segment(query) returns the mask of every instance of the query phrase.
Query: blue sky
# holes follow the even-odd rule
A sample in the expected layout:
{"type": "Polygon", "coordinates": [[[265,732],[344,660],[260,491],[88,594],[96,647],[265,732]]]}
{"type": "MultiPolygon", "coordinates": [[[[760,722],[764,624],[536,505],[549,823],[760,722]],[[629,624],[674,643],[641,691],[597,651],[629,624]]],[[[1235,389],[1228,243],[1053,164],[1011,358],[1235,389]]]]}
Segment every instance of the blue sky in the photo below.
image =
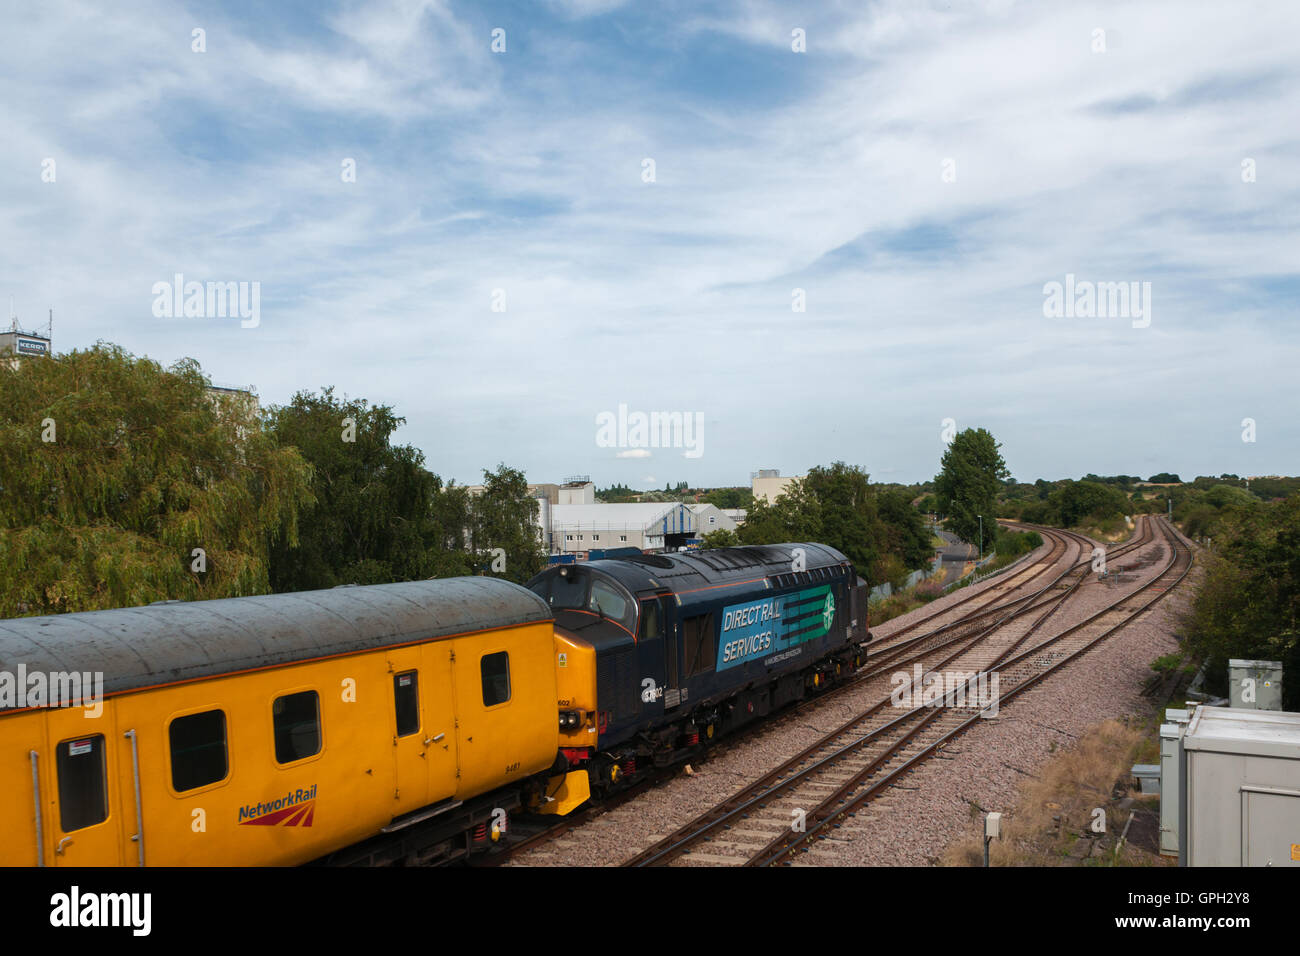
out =
{"type": "Polygon", "coordinates": [[[56,2],[0,12],[7,47],[0,65],[0,300],[32,328],[54,307],[56,351],[108,340],[167,364],[190,355],[218,382],[255,385],[264,405],[322,386],[392,406],[408,420],[397,437],[422,449],[432,471],[468,484],[502,460],[541,482],[588,473],[601,485],[742,484],[760,467],[792,474],[843,459],[886,481],[923,481],[937,471],[944,419],[992,430],[1019,479],[1101,473],[1300,474],[1300,244],[1299,7],[1291,3],[625,3],[609,0],[539,3],[135,4],[125,9],[56,2]],[[260,322],[154,316],[152,286],[179,273],[188,280],[260,283],[260,322]],[[1045,318],[1043,287],[1070,274],[1090,282],[1151,282],[1151,324],[1138,329],[1125,317],[1045,318]],[[702,415],[702,452],[599,447],[595,416],[618,408],[702,415]],[[1256,442],[1242,442],[1242,419],[1256,420],[1256,442]],[[804,30],[807,52],[792,51],[793,30],[804,30]],[[356,161],[355,183],[341,180],[345,159],[356,161]],[[206,51],[193,51],[193,29],[205,30],[206,51]],[[491,50],[496,28],[505,31],[505,53],[491,50]]]}

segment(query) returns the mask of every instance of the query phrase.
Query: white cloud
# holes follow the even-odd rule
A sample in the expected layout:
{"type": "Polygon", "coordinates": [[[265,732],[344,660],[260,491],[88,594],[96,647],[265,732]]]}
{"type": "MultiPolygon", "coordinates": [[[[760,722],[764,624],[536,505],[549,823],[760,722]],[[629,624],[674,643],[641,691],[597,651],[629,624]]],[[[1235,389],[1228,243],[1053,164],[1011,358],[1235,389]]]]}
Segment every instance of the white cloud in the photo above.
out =
{"type": "MultiPolygon", "coordinates": [[[[1024,475],[1136,469],[1132,455],[1194,456],[1202,469],[1245,471],[1204,452],[1198,424],[1151,434],[1149,420],[1174,421],[1189,400],[1178,382],[1197,382],[1197,409],[1295,403],[1296,337],[1269,300],[1255,307],[1259,280],[1295,275],[1299,170],[1286,117],[1300,114],[1291,7],[1184,9],[1158,1],[1084,10],[1007,3],[955,15],[939,4],[815,10],[800,24],[777,4],[740,3],[733,14],[652,22],[657,42],[682,45],[681,61],[630,63],[606,74],[545,70],[547,57],[584,49],[580,21],[551,46],[539,29],[504,58],[488,55],[484,20],[459,16],[445,3],[349,5],[299,33],[204,17],[209,53],[190,53],[191,15],[160,6],[106,15],[58,4],[31,25],[6,22],[10,87],[0,107],[9,147],[0,157],[0,276],[25,317],[55,306],[57,350],[104,338],[167,361],[189,353],[220,380],[258,382],[266,402],[325,384],[395,406],[435,470],[465,478],[503,458],[539,480],[577,469],[633,483],[639,475],[589,449],[591,411],[621,396],[643,408],[699,408],[710,417],[710,456],[666,478],[745,484],[749,470],[771,460],[792,474],[841,457],[917,479],[934,472],[933,421],[946,416],[991,427],[1024,475]],[[785,97],[745,99],[726,82],[672,85],[698,44],[745,44],[784,58],[793,25],[808,28],[807,85],[785,97]],[[179,271],[198,279],[262,281],[262,325],[254,332],[202,322],[164,324],[149,316],[150,285],[179,271]],[[1041,286],[1070,272],[1098,280],[1152,280],[1157,312],[1150,330],[1043,319],[1041,286]],[[1117,39],[1104,56],[1088,49],[1097,22],[1117,39]],[[1240,183],[1241,157],[1258,159],[1259,183],[1240,183]],[[39,182],[43,156],[58,158],[58,183],[39,182]],[[342,157],[357,159],[357,183],[339,182],[342,157]],[[928,251],[924,237],[948,231],[957,244],[928,251]],[[656,158],[658,182],[640,182],[640,160],[656,158]],[[807,312],[790,311],[794,286],[807,290],[807,312]],[[941,182],[943,158],[956,159],[957,182],[941,182]],[[507,311],[490,310],[494,288],[506,290],[507,311]],[[1098,436],[1077,448],[1080,421],[1098,436]]],[[[1246,451],[1275,457],[1251,471],[1297,471],[1300,426],[1288,422],[1246,451]]],[[[565,16],[635,16],[599,2],[562,4],[565,16]]]]}

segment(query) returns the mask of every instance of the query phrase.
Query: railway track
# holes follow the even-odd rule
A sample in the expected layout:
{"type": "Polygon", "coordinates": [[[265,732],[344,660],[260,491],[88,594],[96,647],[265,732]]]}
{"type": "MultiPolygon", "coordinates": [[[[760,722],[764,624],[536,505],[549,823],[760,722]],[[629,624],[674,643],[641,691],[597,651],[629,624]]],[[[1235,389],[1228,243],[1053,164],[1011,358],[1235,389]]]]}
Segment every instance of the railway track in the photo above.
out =
{"type": "MultiPolygon", "coordinates": [[[[1016,605],[1019,600],[1003,601],[1007,596],[1023,588],[1052,570],[1068,549],[1068,543],[1073,542],[1077,546],[1079,555],[1090,554],[1094,542],[1075,532],[1030,525],[1018,525],[1024,529],[1036,531],[1051,543],[1049,553],[1039,560],[1000,579],[991,586],[917,620],[879,640],[878,654],[929,637],[945,629],[980,619],[1016,605]],[[925,625],[931,625],[961,608],[965,612],[940,627],[931,629],[916,637],[905,640],[899,639],[925,625]]],[[[1145,546],[1151,539],[1151,518],[1142,518],[1131,541],[1107,552],[1107,561],[1145,546]]],[[[1047,587],[1055,585],[1064,575],[1079,565],[1073,565],[1052,580],[1047,587]]]]}
{"type": "MultiPolygon", "coordinates": [[[[1047,572],[1066,550],[1063,542],[1074,539],[1080,554],[1089,553],[1089,558],[1072,564],[1042,587],[1022,597],[984,605],[956,620],[902,641],[888,644],[868,654],[866,668],[853,678],[854,683],[877,675],[885,670],[912,663],[923,658],[932,651],[952,646],[973,637],[977,640],[1026,612],[1050,600],[1053,591],[1059,589],[1069,595],[1081,584],[1091,566],[1090,541],[1077,533],[1045,529],[1035,529],[1059,539],[1062,546],[1059,550],[1054,547],[1045,565],[1018,585],[1023,587],[1047,572]],[[1074,584],[1068,581],[1073,576],[1074,584]]],[[[1139,533],[1132,541],[1110,552],[1108,560],[1146,546],[1152,538],[1149,521],[1144,521],[1139,533]]]]}
{"type": "MultiPolygon", "coordinates": [[[[1023,597],[1006,600],[1009,594],[1022,589],[1057,567],[1074,543],[1077,555],[1089,554],[1093,541],[1073,532],[1027,525],[1042,534],[1051,544],[1046,555],[989,588],[980,591],[894,633],[882,648],[873,646],[862,669],[826,693],[795,703],[772,717],[815,714],[821,708],[836,702],[843,691],[899,668],[923,662],[926,671],[943,666],[1010,621],[1051,605],[1032,627],[1032,634],[1084,579],[1091,560],[1071,561],[1046,584],[1023,597]],[[967,615],[901,641],[893,641],[897,636],[949,615],[955,608],[967,608],[967,615]],[[947,656],[934,662],[934,654],[948,650],[947,656]],[[1062,581],[1071,575],[1079,576],[1073,584],[1062,581]],[[1051,593],[1060,588],[1061,595],[1051,593]]],[[[617,794],[548,826],[539,819],[512,821],[513,830],[504,846],[483,860],[479,865],[500,865],[516,855],[551,842],[612,811],[675,776],[679,767],[671,767],[617,794]]],[[[1110,552],[1111,558],[1145,545],[1151,539],[1150,526],[1144,521],[1130,542],[1110,552]]],[[[714,760],[736,745],[752,742],[759,734],[748,734],[731,740],[722,740],[703,756],[714,760]]]]}
{"type": "MultiPolygon", "coordinates": [[[[1022,649],[1087,576],[1040,601],[1027,601],[1014,616],[1031,618],[1027,633],[997,643],[976,638],[938,662],[930,671],[958,662],[964,680],[944,682],[935,698],[901,707],[890,697],[878,701],[756,781],[623,864],[629,866],[688,864],[757,866],[789,862],[792,856],[833,831],[865,804],[976,723],[995,701],[999,708],[1092,648],[1164,597],[1189,572],[1193,558],[1187,542],[1159,518],[1159,532],[1168,543],[1169,560],[1152,580],[1060,633],[1022,649]],[[996,673],[995,695],[987,693],[996,673]]],[[[1081,561],[1071,572],[1089,564],[1081,561]]]]}
{"type": "MultiPolygon", "coordinates": [[[[968,639],[967,631],[985,617],[997,613],[996,599],[1009,593],[1009,585],[1003,585],[991,599],[983,591],[952,606],[976,603],[972,624],[965,630],[958,630],[952,624],[868,655],[868,661],[860,671],[825,694],[790,705],[776,716],[813,712],[834,699],[838,693],[849,686],[883,673],[888,667],[920,660],[938,648],[943,649],[954,642],[968,639]]],[[[481,866],[499,866],[518,854],[558,839],[626,803],[676,774],[678,767],[670,767],[618,793],[558,821],[548,822],[543,818],[524,817],[514,821],[503,845],[476,863],[481,866]]],[[[1047,555],[1016,575],[1028,573],[1016,587],[1021,587],[1050,570],[1068,550],[1068,539],[1086,540],[1069,532],[1041,529],[1052,545],[1047,555]]],[[[726,752],[728,741],[720,741],[707,755],[713,758],[726,752]]],[[[1053,583],[1085,562],[1069,566],[1053,583]]],[[[750,739],[750,734],[736,739],[735,743],[750,739]]],[[[915,623],[904,630],[914,631],[915,623]]]]}

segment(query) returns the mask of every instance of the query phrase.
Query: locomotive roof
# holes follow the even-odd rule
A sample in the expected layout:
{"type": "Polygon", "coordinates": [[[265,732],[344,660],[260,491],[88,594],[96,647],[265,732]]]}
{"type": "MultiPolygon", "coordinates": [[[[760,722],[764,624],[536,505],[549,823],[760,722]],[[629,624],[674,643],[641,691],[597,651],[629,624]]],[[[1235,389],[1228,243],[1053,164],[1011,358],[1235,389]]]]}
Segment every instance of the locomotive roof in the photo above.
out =
{"type": "Polygon", "coordinates": [[[759,546],[747,546],[651,555],[637,555],[586,562],[585,566],[602,571],[634,591],[664,586],[675,592],[684,592],[714,585],[734,584],[767,577],[775,577],[794,572],[795,549],[803,549],[802,571],[848,564],[848,558],[834,548],[817,543],[785,543],[759,546]]]}
{"type": "Polygon", "coordinates": [[[552,619],[547,603],[527,589],[503,580],[487,577],[466,577],[188,602],[170,602],[132,608],[0,620],[0,669],[14,673],[21,663],[28,673],[61,671],[102,672],[104,695],[151,686],[245,671],[301,661],[552,619]]]}

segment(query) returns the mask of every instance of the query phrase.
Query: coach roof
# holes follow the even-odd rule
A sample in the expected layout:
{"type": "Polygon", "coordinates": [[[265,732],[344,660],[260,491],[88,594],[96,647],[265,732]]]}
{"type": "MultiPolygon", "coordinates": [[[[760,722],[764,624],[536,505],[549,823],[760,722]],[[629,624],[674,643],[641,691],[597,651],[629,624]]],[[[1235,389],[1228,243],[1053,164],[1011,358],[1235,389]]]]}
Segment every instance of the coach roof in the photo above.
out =
{"type": "Polygon", "coordinates": [[[0,620],[0,670],[15,672],[20,663],[29,672],[103,672],[105,695],[161,684],[197,679],[552,619],[549,608],[537,595],[513,583],[489,577],[467,577],[189,602],[168,602],[141,607],[0,620]]]}

